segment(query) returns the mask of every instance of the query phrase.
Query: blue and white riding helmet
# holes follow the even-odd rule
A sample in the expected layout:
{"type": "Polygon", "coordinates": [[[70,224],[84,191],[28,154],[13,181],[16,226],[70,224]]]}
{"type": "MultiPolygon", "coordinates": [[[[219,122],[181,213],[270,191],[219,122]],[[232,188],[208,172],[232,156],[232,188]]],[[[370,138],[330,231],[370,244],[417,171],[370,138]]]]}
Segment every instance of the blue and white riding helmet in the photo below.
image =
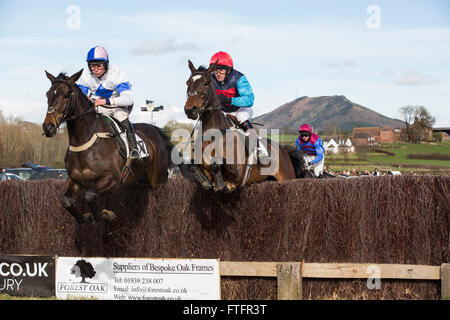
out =
{"type": "Polygon", "coordinates": [[[86,62],[87,60],[88,66],[90,63],[97,62],[105,62],[105,67],[106,71],[109,63],[109,58],[106,49],[100,46],[97,46],[90,49],[87,55],[86,62]]]}

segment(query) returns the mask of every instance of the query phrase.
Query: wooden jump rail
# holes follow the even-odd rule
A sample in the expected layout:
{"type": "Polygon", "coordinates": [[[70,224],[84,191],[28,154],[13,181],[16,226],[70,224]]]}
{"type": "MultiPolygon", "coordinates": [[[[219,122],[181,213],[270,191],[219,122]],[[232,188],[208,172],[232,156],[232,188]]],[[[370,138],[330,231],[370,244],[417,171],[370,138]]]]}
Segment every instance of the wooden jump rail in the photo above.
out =
{"type": "Polygon", "coordinates": [[[302,278],[321,278],[344,279],[362,279],[366,278],[395,279],[422,280],[441,280],[441,299],[450,299],[450,263],[445,263],[440,266],[416,265],[394,264],[378,264],[374,263],[368,264],[340,263],[312,263],[290,262],[230,262],[220,261],[220,276],[235,277],[277,277],[277,300],[302,300],[302,278]],[[378,271],[374,275],[374,270],[378,271]]]}

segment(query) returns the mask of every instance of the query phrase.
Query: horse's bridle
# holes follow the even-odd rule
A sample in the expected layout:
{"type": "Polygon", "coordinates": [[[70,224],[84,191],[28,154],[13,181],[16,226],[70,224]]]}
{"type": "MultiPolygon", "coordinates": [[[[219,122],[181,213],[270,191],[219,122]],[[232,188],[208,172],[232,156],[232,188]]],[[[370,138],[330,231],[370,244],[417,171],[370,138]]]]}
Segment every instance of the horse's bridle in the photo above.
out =
{"type": "MultiPolygon", "coordinates": [[[[197,105],[199,105],[198,101],[198,97],[201,96],[205,96],[205,102],[206,106],[204,108],[200,109],[199,115],[199,119],[200,117],[204,111],[210,111],[215,109],[219,109],[221,108],[220,104],[217,106],[211,105],[213,104],[208,105],[207,103],[209,100],[211,96],[213,88],[213,86],[209,85],[208,90],[207,92],[194,90],[192,91],[187,91],[187,96],[195,96],[196,101],[197,105]]],[[[188,80],[188,81],[194,76],[199,75],[209,77],[211,76],[208,73],[200,71],[199,71],[192,73],[188,80]]]]}
{"type": "Polygon", "coordinates": [[[59,82],[64,83],[69,86],[70,91],[69,94],[69,100],[64,109],[63,115],[61,119],[57,121],[55,113],[56,109],[52,106],[48,106],[48,109],[47,114],[53,114],[54,119],[56,124],[56,127],[59,128],[59,127],[62,123],[71,121],[82,115],[96,111],[93,109],[88,110],[90,111],[86,111],[76,115],[68,116],[74,107],[74,90],[71,84],[65,80],[59,79],[57,79],[52,82],[52,87],[54,83],[59,82]]]}

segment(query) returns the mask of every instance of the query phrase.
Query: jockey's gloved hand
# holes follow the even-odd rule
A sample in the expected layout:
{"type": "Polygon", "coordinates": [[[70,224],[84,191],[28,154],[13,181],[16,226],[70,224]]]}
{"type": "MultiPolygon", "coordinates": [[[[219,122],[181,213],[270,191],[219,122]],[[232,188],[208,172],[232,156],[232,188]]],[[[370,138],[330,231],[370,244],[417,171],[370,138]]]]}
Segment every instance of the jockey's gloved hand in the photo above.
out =
{"type": "Polygon", "coordinates": [[[312,166],[314,164],[310,161],[308,161],[307,164],[308,167],[312,166]]]}
{"type": "Polygon", "coordinates": [[[231,105],[231,98],[226,96],[222,94],[219,94],[218,97],[222,106],[227,106],[231,105]]]}

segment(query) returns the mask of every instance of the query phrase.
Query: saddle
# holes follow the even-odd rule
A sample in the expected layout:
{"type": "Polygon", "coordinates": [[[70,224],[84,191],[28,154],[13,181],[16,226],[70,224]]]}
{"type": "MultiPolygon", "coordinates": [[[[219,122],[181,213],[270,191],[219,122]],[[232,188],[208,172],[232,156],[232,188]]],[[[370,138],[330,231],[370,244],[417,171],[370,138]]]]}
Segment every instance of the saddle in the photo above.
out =
{"type": "Polygon", "coordinates": [[[240,125],[236,117],[230,114],[226,113],[224,113],[225,117],[225,122],[226,120],[227,125],[229,128],[233,127],[237,129],[241,129],[243,132],[243,128],[240,125]]]}
{"type": "MultiPolygon", "coordinates": [[[[122,157],[126,159],[129,157],[130,149],[126,135],[125,129],[123,128],[117,120],[107,115],[102,115],[104,121],[107,125],[109,134],[114,140],[122,157]]],[[[146,146],[143,140],[136,134],[135,135],[139,154],[142,159],[149,156],[146,146]]]]}
{"type": "Polygon", "coordinates": [[[244,128],[242,128],[236,117],[232,115],[225,113],[223,113],[225,117],[225,121],[229,129],[234,131],[237,132],[244,143],[246,152],[246,155],[249,156],[249,139],[247,134],[245,133],[244,128]]]}
{"type": "MultiPolygon", "coordinates": [[[[246,155],[250,157],[249,148],[249,139],[248,134],[245,133],[245,129],[241,126],[239,122],[235,116],[225,113],[224,114],[225,118],[225,122],[227,123],[228,128],[238,133],[244,143],[246,151],[246,155]]],[[[261,141],[264,139],[260,139],[260,143],[263,143],[266,149],[268,148],[267,141],[261,141]]]]}

